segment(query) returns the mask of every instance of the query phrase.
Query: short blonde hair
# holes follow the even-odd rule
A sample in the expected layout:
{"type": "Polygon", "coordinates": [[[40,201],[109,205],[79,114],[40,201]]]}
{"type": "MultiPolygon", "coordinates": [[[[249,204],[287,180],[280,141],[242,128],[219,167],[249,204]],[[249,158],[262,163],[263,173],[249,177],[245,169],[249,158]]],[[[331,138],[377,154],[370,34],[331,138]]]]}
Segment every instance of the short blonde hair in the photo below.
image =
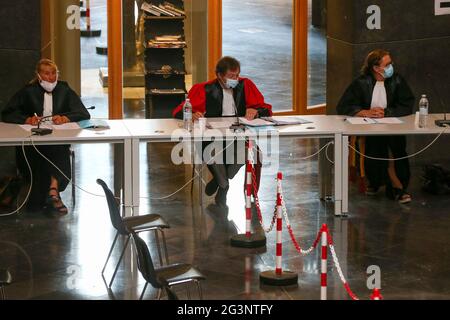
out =
{"type": "Polygon", "coordinates": [[[35,76],[31,82],[30,83],[32,84],[38,82],[38,75],[41,70],[42,66],[49,66],[55,70],[56,72],[60,71],[58,69],[58,67],[55,62],[49,59],[45,58],[39,60],[35,68],[35,76]]]}
{"type": "Polygon", "coordinates": [[[35,71],[38,73],[40,72],[41,68],[43,65],[52,67],[55,71],[58,71],[58,68],[55,62],[49,59],[43,58],[45,59],[42,59],[37,63],[35,71]]]}

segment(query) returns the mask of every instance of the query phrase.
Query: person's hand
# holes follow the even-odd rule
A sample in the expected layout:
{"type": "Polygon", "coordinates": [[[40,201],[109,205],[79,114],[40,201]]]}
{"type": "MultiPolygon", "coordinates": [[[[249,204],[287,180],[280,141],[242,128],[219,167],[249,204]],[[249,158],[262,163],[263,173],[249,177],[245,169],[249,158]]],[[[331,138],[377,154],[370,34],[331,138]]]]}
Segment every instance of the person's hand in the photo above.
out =
{"type": "Polygon", "coordinates": [[[384,109],[382,108],[373,108],[375,109],[366,110],[362,110],[358,113],[356,115],[357,117],[374,118],[383,118],[384,116],[384,109]]]}
{"type": "Polygon", "coordinates": [[[383,118],[385,115],[385,109],[384,109],[380,107],[374,107],[376,108],[372,108],[371,110],[374,118],[383,118]]]}
{"type": "Polygon", "coordinates": [[[258,113],[258,111],[256,109],[250,108],[248,109],[247,109],[246,113],[245,118],[250,121],[255,119],[257,117],[258,113]]]}
{"type": "Polygon", "coordinates": [[[70,121],[70,119],[65,116],[61,116],[57,115],[53,117],[52,120],[55,125],[61,125],[67,123],[71,122],[70,121]]]}
{"type": "Polygon", "coordinates": [[[197,121],[199,119],[204,117],[204,113],[198,112],[197,112],[193,114],[193,121],[197,121]]]}
{"type": "Polygon", "coordinates": [[[31,125],[34,126],[38,125],[41,118],[42,117],[32,116],[34,117],[30,117],[26,119],[25,124],[31,125]]]}

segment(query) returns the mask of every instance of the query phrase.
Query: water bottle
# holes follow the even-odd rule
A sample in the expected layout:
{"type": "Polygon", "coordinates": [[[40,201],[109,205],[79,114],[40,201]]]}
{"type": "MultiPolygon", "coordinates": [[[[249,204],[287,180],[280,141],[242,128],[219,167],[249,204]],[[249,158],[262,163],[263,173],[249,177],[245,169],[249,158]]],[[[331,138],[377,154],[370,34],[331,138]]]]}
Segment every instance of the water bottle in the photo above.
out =
{"type": "Polygon", "coordinates": [[[190,130],[191,132],[193,127],[192,116],[192,106],[190,101],[191,100],[187,98],[183,107],[183,113],[184,129],[190,132],[190,130]]]}
{"type": "Polygon", "coordinates": [[[422,97],[419,103],[419,128],[426,128],[427,126],[427,122],[429,106],[429,102],[426,95],[422,95],[422,97]]]}

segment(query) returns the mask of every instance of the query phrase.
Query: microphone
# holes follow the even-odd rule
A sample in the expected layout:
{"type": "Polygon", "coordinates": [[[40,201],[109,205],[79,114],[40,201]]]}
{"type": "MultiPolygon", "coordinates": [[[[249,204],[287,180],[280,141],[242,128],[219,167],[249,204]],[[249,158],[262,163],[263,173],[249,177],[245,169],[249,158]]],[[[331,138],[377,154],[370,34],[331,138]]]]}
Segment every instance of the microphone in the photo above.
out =
{"type": "Polygon", "coordinates": [[[231,124],[230,129],[236,131],[241,130],[245,130],[245,125],[240,123],[239,115],[236,104],[232,105],[234,106],[236,117],[236,121],[232,126],[231,124]]]}
{"type": "MultiPolygon", "coordinates": [[[[44,117],[43,117],[39,120],[37,128],[30,129],[32,130],[30,131],[36,135],[43,136],[48,135],[53,133],[53,129],[49,128],[40,128],[41,123],[45,120],[48,119],[52,118],[56,115],[52,115],[44,117]]],[[[58,114],[59,116],[63,116],[72,114],[78,112],[76,111],[70,111],[72,112],[61,113],[63,114],[58,114]]],[[[85,109],[89,110],[93,110],[97,107],[94,106],[92,106],[90,107],[85,109]]]]}
{"type": "Polygon", "coordinates": [[[447,120],[447,109],[442,99],[442,97],[436,89],[434,83],[433,78],[432,80],[431,74],[428,73],[427,75],[430,80],[432,88],[437,98],[438,98],[444,113],[444,119],[442,120],[436,120],[435,123],[438,127],[445,127],[450,126],[450,120],[447,120]]]}

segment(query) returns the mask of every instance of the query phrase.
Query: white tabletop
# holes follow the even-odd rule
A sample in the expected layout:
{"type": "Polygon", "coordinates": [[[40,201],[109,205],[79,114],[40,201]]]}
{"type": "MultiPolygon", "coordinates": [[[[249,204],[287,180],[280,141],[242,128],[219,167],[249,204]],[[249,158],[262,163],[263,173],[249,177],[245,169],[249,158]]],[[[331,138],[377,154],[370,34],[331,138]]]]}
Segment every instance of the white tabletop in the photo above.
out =
{"type": "MultiPolygon", "coordinates": [[[[73,143],[78,142],[82,143],[97,142],[119,142],[126,138],[130,138],[130,134],[128,130],[125,126],[122,120],[110,120],[106,121],[111,128],[106,130],[92,129],[64,130],[55,129],[52,134],[43,136],[33,136],[32,138],[35,143],[40,144],[44,143],[52,144],[73,143]]],[[[22,141],[30,141],[31,132],[26,130],[15,124],[0,123],[0,145],[18,145],[22,143],[22,141]]]]}
{"type": "Polygon", "coordinates": [[[443,128],[435,125],[435,120],[442,120],[445,116],[442,114],[429,114],[428,119],[427,128],[418,128],[418,119],[416,119],[416,115],[398,118],[404,123],[400,124],[371,124],[357,125],[351,124],[346,121],[342,121],[344,125],[343,132],[344,130],[344,135],[371,136],[369,135],[408,135],[412,134],[423,135],[446,133],[450,133],[450,128],[443,128]]]}
{"type": "MultiPolygon", "coordinates": [[[[271,131],[275,130],[280,136],[330,136],[343,130],[344,126],[344,117],[338,116],[301,116],[301,118],[313,122],[309,124],[256,128],[248,128],[245,133],[234,133],[233,131],[224,129],[207,130],[202,134],[195,130],[191,133],[193,138],[207,138],[213,136],[220,131],[225,136],[255,136],[262,131],[271,131]]],[[[175,132],[178,136],[183,136],[183,121],[175,119],[150,119],[142,120],[138,119],[134,120],[124,120],[124,122],[133,137],[141,140],[156,141],[171,141],[175,132]]],[[[213,122],[232,123],[234,118],[209,118],[208,123],[213,122]]],[[[274,117],[277,118],[284,118],[282,117],[274,117]]]]}

